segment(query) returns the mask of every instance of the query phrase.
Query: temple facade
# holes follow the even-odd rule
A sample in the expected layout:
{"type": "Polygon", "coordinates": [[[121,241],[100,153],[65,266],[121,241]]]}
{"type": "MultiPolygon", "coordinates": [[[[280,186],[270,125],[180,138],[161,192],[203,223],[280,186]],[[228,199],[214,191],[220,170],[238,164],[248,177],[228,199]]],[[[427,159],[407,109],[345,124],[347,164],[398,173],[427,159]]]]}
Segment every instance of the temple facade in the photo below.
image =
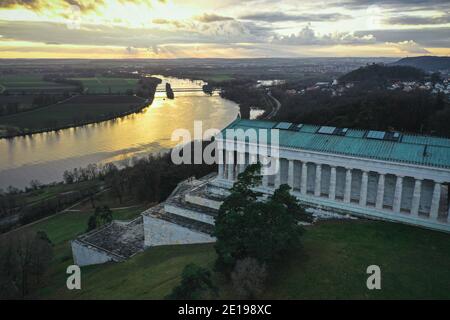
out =
{"type": "Polygon", "coordinates": [[[213,184],[226,188],[230,188],[240,172],[244,171],[249,164],[259,162],[263,164],[263,175],[262,184],[256,189],[269,195],[282,184],[288,184],[292,189],[292,194],[305,204],[329,210],[372,218],[389,220],[450,232],[450,222],[449,188],[450,180],[450,139],[392,132],[373,131],[275,122],[238,119],[232,123],[217,137],[219,164],[218,175],[213,184]],[[266,141],[263,137],[278,135],[278,141],[266,141]],[[269,166],[276,169],[271,171],[264,168],[269,166]],[[226,130],[234,134],[225,134],[226,130]]]}

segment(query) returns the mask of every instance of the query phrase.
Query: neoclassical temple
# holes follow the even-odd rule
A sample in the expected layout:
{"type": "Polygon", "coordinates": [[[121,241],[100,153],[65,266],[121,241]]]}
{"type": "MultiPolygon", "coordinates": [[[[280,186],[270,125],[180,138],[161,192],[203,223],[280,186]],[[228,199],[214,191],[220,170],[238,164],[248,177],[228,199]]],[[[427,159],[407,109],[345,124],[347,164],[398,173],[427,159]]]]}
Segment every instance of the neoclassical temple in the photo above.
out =
{"type": "Polygon", "coordinates": [[[249,164],[259,162],[263,164],[263,180],[257,190],[269,196],[280,184],[289,184],[293,195],[306,205],[335,213],[349,214],[374,219],[382,219],[450,232],[449,207],[450,157],[450,139],[390,132],[370,131],[308,125],[236,119],[216,137],[219,163],[218,172],[198,179],[190,178],[180,183],[165,201],[144,211],[139,218],[128,222],[116,221],[78,237],[71,242],[74,262],[80,266],[115,261],[124,261],[150,246],[215,242],[213,233],[215,221],[220,207],[237,177],[249,164]]]}
{"type": "Polygon", "coordinates": [[[305,204],[337,212],[416,225],[443,231],[450,232],[450,207],[449,203],[450,165],[450,139],[397,132],[386,132],[289,123],[238,119],[232,123],[217,137],[219,162],[218,176],[213,184],[229,188],[246,166],[258,161],[267,167],[271,164],[276,170],[263,175],[262,184],[257,190],[269,194],[282,184],[288,184],[292,189],[292,194],[305,204]],[[261,138],[267,136],[278,136],[277,141],[261,138]],[[236,132],[230,135],[225,132],[236,132]]]}

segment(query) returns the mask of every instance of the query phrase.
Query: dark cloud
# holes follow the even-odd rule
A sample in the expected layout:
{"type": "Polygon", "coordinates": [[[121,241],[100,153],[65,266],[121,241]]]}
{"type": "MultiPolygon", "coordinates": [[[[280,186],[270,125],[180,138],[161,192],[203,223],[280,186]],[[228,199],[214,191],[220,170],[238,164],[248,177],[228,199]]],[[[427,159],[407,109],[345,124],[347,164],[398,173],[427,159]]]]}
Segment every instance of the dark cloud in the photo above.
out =
{"type": "Polygon", "coordinates": [[[404,12],[408,11],[421,10],[441,10],[450,9],[450,1],[446,0],[342,0],[338,2],[338,6],[346,7],[352,9],[359,9],[366,8],[370,6],[378,6],[394,10],[400,10],[404,12]]]}
{"type": "MultiPolygon", "coordinates": [[[[81,12],[98,11],[99,7],[104,6],[107,1],[105,0],[39,0],[0,0],[0,8],[12,8],[21,7],[35,11],[40,11],[44,9],[59,8],[63,7],[76,6],[80,9],[81,12]]],[[[120,0],[120,2],[125,3],[133,3],[144,2],[139,0],[120,0]]],[[[151,6],[151,0],[143,0],[147,5],[151,6]]],[[[160,0],[158,2],[166,2],[160,0]]]]}
{"type": "Polygon", "coordinates": [[[429,28],[399,29],[377,30],[359,31],[355,32],[355,35],[360,37],[366,35],[372,35],[380,42],[390,42],[394,43],[411,40],[423,46],[428,47],[437,47],[448,48],[450,41],[450,27],[443,27],[441,28],[429,28]]]}
{"type": "Polygon", "coordinates": [[[78,6],[81,12],[96,11],[96,9],[100,6],[104,5],[104,0],[95,0],[91,1],[81,0],[65,0],[66,3],[71,6],[78,6]]]}
{"type": "Polygon", "coordinates": [[[42,1],[38,0],[1,0],[0,3],[0,8],[7,8],[20,7],[24,7],[30,9],[35,10],[39,9],[42,5],[42,1]]]}
{"type": "Polygon", "coordinates": [[[235,20],[231,17],[222,16],[214,14],[209,14],[205,13],[205,14],[195,17],[195,20],[205,23],[209,23],[213,22],[224,21],[235,20]]]}
{"type": "Polygon", "coordinates": [[[238,18],[245,20],[261,21],[266,22],[284,22],[291,21],[300,22],[323,21],[335,21],[352,18],[350,16],[337,13],[311,14],[287,14],[283,12],[262,12],[256,13],[243,15],[238,18]]]}
{"type": "Polygon", "coordinates": [[[428,25],[445,24],[450,23],[450,15],[441,16],[433,17],[429,17],[410,15],[401,15],[403,16],[392,17],[385,20],[388,24],[399,25],[428,25]]]}

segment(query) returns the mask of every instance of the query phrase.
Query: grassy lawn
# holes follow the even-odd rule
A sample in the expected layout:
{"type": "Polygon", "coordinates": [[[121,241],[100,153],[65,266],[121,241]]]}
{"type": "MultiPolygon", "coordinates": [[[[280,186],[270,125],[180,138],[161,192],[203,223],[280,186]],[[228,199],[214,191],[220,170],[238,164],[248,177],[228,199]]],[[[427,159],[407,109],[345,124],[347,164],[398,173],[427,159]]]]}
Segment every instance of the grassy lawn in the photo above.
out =
{"type": "Polygon", "coordinates": [[[82,82],[84,87],[89,93],[102,94],[108,93],[121,94],[125,93],[128,90],[132,90],[136,89],[138,83],[138,79],[116,78],[96,77],[94,78],[75,78],[70,80],[76,80],[82,82]]]}
{"type": "Polygon", "coordinates": [[[113,96],[106,95],[104,96],[77,96],[63,103],[55,104],[51,106],[37,109],[29,112],[1,117],[0,120],[0,126],[8,126],[23,129],[36,129],[60,127],[64,126],[71,125],[75,122],[80,121],[92,120],[118,113],[122,113],[143,103],[143,99],[133,96],[113,96]]]}
{"type": "MultiPolygon", "coordinates": [[[[305,234],[303,251],[290,255],[272,270],[263,298],[286,299],[379,299],[406,298],[412,299],[429,298],[450,298],[450,235],[392,223],[360,220],[362,221],[347,221],[325,222],[308,228],[305,234]],[[366,287],[366,267],[373,264],[380,265],[382,274],[382,291],[369,291],[366,287]]],[[[199,265],[212,269],[216,257],[213,244],[169,246],[151,248],[124,263],[82,267],[82,290],[72,292],[65,289],[65,268],[72,263],[68,241],[84,231],[89,213],[70,213],[45,222],[42,226],[32,226],[37,230],[45,230],[56,245],[56,255],[49,276],[49,282],[46,287],[37,291],[33,297],[37,298],[90,299],[160,299],[167,295],[180,280],[181,271],[186,264],[193,262],[199,265]]],[[[228,281],[218,274],[214,274],[214,278],[220,289],[221,298],[236,298],[228,281]]],[[[122,216],[126,213],[114,213],[122,216]]]]}
{"type": "MultiPolygon", "coordinates": [[[[121,203],[120,203],[118,199],[115,195],[108,191],[107,192],[103,192],[99,194],[94,197],[94,201],[95,205],[100,207],[107,206],[110,208],[122,208],[140,206],[141,204],[134,198],[130,196],[124,196],[121,203]]],[[[90,200],[86,200],[72,209],[75,210],[88,211],[92,210],[92,205],[90,200]]],[[[147,206],[150,207],[150,205],[147,206]]]]}
{"type": "MultiPolygon", "coordinates": [[[[68,265],[73,264],[72,255],[69,241],[86,231],[88,219],[94,210],[87,210],[85,211],[64,213],[50,218],[41,222],[20,230],[20,232],[31,231],[29,232],[45,231],[54,245],[54,256],[53,261],[47,276],[48,283],[46,287],[38,291],[38,297],[44,296],[48,295],[57,298],[55,289],[65,283],[65,271],[68,265]]],[[[113,218],[116,220],[123,220],[127,221],[138,217],[140,213],[147,208],[143,206],[140,206],[127,209],[113,211],[113,218]]]]}
{"type": "Polygon", "coordinates": [[[0,76],[0,93],[6,90],[11,93],[38,93],[42,92],[49,93],[53,93],[67,91],[71,91],[76,88],[73,86],[67,85],[44,81],[41,75],[27,75],[22,74],[18,75],[4,75],[0,76]]]}

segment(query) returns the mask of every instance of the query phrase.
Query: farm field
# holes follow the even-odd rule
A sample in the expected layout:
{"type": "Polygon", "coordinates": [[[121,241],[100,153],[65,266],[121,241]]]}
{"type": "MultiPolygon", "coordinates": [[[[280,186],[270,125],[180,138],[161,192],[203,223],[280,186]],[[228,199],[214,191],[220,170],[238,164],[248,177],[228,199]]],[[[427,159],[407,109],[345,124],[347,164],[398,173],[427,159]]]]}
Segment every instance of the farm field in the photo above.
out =
{"type": "Polygon", "coordinates": [[[67,100],[65,102],[59,103],[46,107],[23,113],[0,117],[0,128],[12,128],[20,132],[25,132],[49,128],[49,129],[58,128],[74,125],[84,122],[93,122],[107,118],[112,118],[116,115],[123,113],[137,107],[143,103],[144,99],[134,96],[123,96],[105,95],[103,96],[77,96],[67,100]]]}
{"type": "Polygon", "coordinates": [[[115,94],[123,94],[127,92],[127,90],[135,90],[138,83],[138,79],[116,78],[98,77],[93,78],[74,78],[70,80],[74,80],[81,81],[86,92],[92,94],[106,94],[110,93],[115,94]]]}
{"type": "Polygon", "coordinates": [[[16,95],[0,95],[0,116],[4,116],[8,115],[8,110],[12,104],[15,113],[29,111],[33,109],[46,106],[56,102],[64,100],[64,96],[56,94],[47,94],[43,95],[35,94],[31,94],[23,95],[20,94],[16,95]]]}
{"type": "Polygon", "coordinates": [[[4,93],[6,91],[11,94],[20,94],[55,93],[61,93],[65,91],[73,91],[77,88],[73,86],[49,82],[42,80],[42,75],[26,75],[20,74],[18,75],[0,75],[0,93],[4,93]]]}

